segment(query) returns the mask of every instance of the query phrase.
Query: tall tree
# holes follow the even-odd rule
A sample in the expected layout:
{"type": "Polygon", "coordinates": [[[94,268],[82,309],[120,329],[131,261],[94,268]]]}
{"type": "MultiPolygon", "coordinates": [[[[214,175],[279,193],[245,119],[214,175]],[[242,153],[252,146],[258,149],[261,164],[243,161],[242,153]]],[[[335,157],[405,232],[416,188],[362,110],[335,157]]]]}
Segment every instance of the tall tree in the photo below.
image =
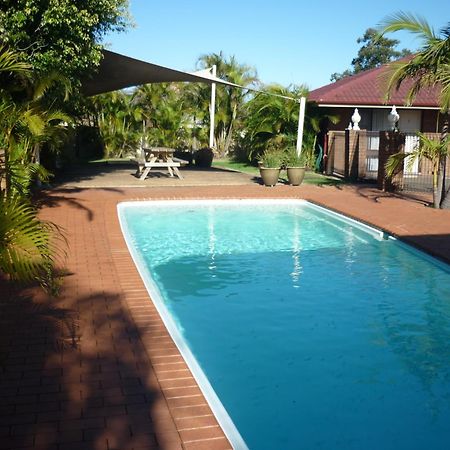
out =
{"type": "Polygon", "coordinates": [[[142,128],[141,124],[142,116],[142,111],[140,107],[132,102],[132,95],[121,90],[94,96],[91,101],[96,115],[96,120],[104,146],[104,158],[120,158],[134,153],[138,145],[142,135],[142,128]]]}
{"type": "Polygon", "coordinates": [[[293,86],[285,87],[278,85],[268,85],[263,90],[268,93],[258,93],[247,103],[246,108],[247,113],[245,122],[246,132],[243,141],[243,145],[248,149],[248,159],[252,160],[256,159],[269,147],[276,147],[282,149],[295,145],[297,136],[299,113],[299,103],[294,100],[307,95],[307,89],[303,86],[293,86]]]}
{"type": "Polygon", "coordinates": [[[411,54],[410,50],[404,49],[400,51],[395,49],[401,41],[379,36],[377,30],[373,28],[368,28],[365,32],[363,36],[358,38],[356,42],[359,44],[363,44],[359,50],[357,56],[351,61],[352,69],[348,69],[341,73],[333,73],[331,76],[331,81],[337,81],[341,79],[369,69],[375,68],[392,61],[411,54]]]}
{"type": "MultiPolygon", "coordinates": [[[[215,137],[214,138],[216,150],[218,154],[223,156],[228,154],[239,128],[239,123],[242,117],[247,91],[233,87],[218,85],[216,93],[215,137]]],[[[252,67],[238,62],[234,56],[227,58],[222,52],[203,55],[198,59],[197,66],[200,69],[206,69],[216,65],[218,77],[235,84],[246,87],[250,87],[255,86],[258,82],[256,70],[252,67]]],[[[209,115],[210,87],[203,85],[192,85],[189,97],[193,100],[192,106],[197,109],[197,118],[200,114],[203,127],[209,127],[209,115]]]]}
{"type": "Polygon", "coordinates": [[[155,146],[164,146],[174,148],[180,148],[186,146],[191,146],[187,143],[188,127],[188,114],[183,97],[183,91],[184,85],[176,83],[157,83],[153,84],[148,84],[138,87],[133,95],[133,105],[141,107],[144,122],[140,129],[144,131],[144,138],[148,145],[155,146]]]}
{"type": "MultiPolygon", "coordinates": [[[[387,18],[380,26],[380,40],[386,33],[404,30],[413,33],[420,39],[422,44],[420,50],[409,60],[392,63],[391,68],[391,74],[387,90],[389,94],[400,87],[405,80],[412,80],[412,85],[407,94],[406,103],[410,105],[419,91],[425,88],[432,87],[437,85],[441,87],[440,101],[441,111],[444,117],[441,133],[441,143],[447,142],[450,107],[450,23],[443,27],[438,35],[425,19],[404,12],[400,12],[387,18]]],[[[450,208],[450,187],[445,186],[446,172],[446,163],[448,156],[448,147],[446,152],[439,152],[438,177],[437,198],[435,203],[445,208],[450,208]]]]}
{"type": "Polygon", "coordinates": [[[99,65],[101,58],[101,42],[105,34],[111,31],[122,31],[131,23],[127,12],[128,0],[86,0],[82,1],[60,0],[1,0],[0,5],[0,40],[4,43],[20,52],[23,59],[32,65],[34,70],[44,74],[56,71],[70,80],[75,90],[80,86],[80,79],[99,65]]]}

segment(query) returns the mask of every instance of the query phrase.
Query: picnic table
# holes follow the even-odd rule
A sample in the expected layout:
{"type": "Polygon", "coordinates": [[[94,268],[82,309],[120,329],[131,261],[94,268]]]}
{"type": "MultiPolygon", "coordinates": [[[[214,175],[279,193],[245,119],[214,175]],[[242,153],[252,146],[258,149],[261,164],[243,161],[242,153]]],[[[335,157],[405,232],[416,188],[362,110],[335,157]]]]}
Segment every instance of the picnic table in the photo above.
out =
{"type": "Polygon", "coordinates": [[[187,164],[188,162],[173,156],[175,150],[170,148],[162,147],[142,147],[143,156],[143,160],[138,162],[138,175],[141,180],[145,180],[152,168],[167,168],[170,177],[174,177],[174,173],[179,179],[183,178],[178,168],[182,165],[187,164]]]}

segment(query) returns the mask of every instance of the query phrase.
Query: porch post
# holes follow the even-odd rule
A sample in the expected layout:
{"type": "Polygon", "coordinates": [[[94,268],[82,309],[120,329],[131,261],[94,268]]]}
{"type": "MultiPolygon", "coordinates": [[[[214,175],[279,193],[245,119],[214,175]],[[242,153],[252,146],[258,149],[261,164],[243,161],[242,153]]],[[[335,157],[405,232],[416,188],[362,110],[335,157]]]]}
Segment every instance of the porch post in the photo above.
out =
{"type": "Polygon", "coordinates": [[[301,97],[299,101],[300,106],[299,115],[298,130],[296,148],[297,155],[300,156],[302,149],[303,134],[304,128],[305,109],[306,105],[306,99],[305,97],[301,97]]]}
{"type": "MultiPolygon", "coordinates": [[[[209,143],[209,147],[212,149],[214,145],[214,131],[215,111],[216,89],[216,83],[212,83],[211,86],[211,92],[210,113],[210,126],[209,143]]],[[[216,65],[212,65],[212,73],[213,77],[216,77],[216,65]]]]}

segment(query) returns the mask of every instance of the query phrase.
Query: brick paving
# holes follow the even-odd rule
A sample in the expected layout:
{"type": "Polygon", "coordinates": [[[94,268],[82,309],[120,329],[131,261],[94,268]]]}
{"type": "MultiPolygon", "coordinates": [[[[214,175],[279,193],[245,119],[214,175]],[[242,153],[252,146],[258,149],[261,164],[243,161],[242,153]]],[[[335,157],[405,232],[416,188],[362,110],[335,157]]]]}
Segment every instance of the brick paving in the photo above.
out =
{"type": "Polygon", "coordinates": [[[128,252],[120,230],[116,210],[117,202],[136,199],[225,198],[305,198],[377,226],[450,262],[450,211],[438,211],[425,207],[422,202],[401,199],[367,186],[321,187],[311,186],[266,188],[255,184],[220,186],[81,189],[49,191],[43,198],[42,216],[64,228],[69,242],[69,250],[60,297],[51,300],[36,288],[13,288],[0,281],[0,450],[32,449],[151,449],[222,450],[231,448],[189,370],[167,332],[148,295],[128,252]]]}

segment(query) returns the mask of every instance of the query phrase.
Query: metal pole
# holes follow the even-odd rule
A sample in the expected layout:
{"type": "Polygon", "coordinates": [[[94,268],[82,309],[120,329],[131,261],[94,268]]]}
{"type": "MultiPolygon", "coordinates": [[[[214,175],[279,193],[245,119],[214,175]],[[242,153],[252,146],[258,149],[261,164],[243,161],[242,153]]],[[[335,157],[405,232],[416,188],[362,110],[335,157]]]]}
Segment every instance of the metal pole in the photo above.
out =
{"type": "Polygon", "coordinates": [[[301,97],[299,102],[300,106],[299,115],[298,129],[297,140],[296,151],[298,156],[300,156],[302,149],[303,134],[304,128],[305,109],[306,103],[306,99],[305,97],[301,97]]]}
{"type": "MultiPolygon", "coordinates": [[[[211,92],[210,113],[210,128],[209,143],[209,147],[212,148],[214,147],[214,131],[215,113],[216,87],[216,83],[212,83],[211,88],[211,92]]],[[[216,77],[216,65],[212,65],[212,73],[213,77],[216,77]]]]}

